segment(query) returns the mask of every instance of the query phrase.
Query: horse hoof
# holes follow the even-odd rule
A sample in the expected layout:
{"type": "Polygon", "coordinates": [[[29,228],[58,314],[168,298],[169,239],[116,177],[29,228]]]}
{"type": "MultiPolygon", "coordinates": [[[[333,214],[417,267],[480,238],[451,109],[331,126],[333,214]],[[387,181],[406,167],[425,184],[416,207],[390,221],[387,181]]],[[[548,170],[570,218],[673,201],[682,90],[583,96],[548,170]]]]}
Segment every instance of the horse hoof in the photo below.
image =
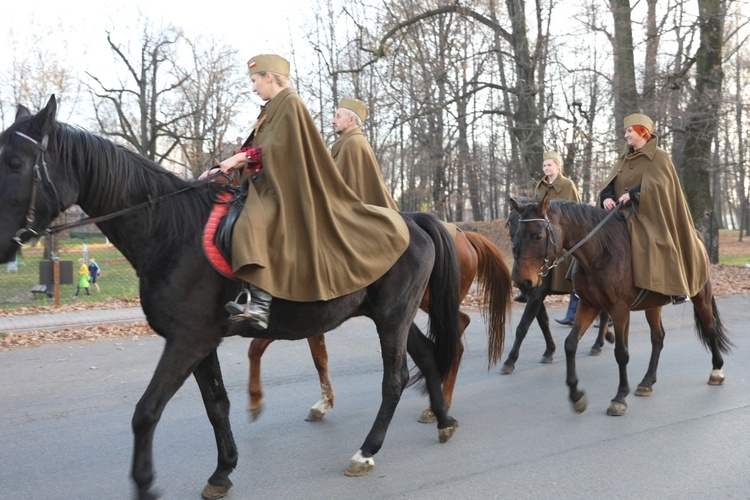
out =
{"type": "Polygon", "coordinates": [[[588,400],[587,402],[587,397],[584,393],[579,400],[571,403],[575,412],[579,413],[583,413],[587,408],[588,400]]]}
{"type": "Polygon", "coordinates": [[[553,361],[553,356],[542,356],[540,363],[545,364],[551,364],[553,361]]]}
{"type": "Polygon", "coordinates": [[[439,430],[439,441],[441,444],[447,442],[455,433],[459,425],[457,421],[453,421],[455,422],[450,426],[439,430]]]}
{"type": "Polygon", "coordinates": [[[373,470],[375,464],[373,457],[363,457],[360,449],[352,458],[349,465],[344,473],[346,476],[353,477],[359,477],[367,475],[373,470]]]}
{"type": "Polygon", "coordinates": [[[232,486],[232,484],[226,485],[213,485],[209,483],[204,488],[202,492],[202,498],[209,500],[221,498],[227,495],[228,491],[232,486]]]}
{"type": "Polygon", "coordinates": [[[423,423],[435,423],[437,420],[436,416],[433,411],[429,408],[426,408],[422,413],[418,419],[418,422],[423,423]]]}
{"type": "Polygon", "coordinates": [[[259,419],[263,412],[263,407],[257,407],[259,408],[251,409],[249,408],[248,410],[251,422],[254,422],[259,419]]]}
{"type": "Polygon", "coordinates": [[[626,413],[627,405],[623,403],[612,401],[609,408],[607,410],[607,415],[612,416],[622,416],[626,413]]]}
{"type": "Polygon", "coordinates": [[[591,357],[592,356],[597,356],[601,355],[602,351],[602,348],[600,347],[592,347],[589,353],[591,357]]]}
{"type": "Polygon", "coordinates": [[[513,365],[507,364],[503,364],[501,368],[501,372],[504,374],[511,374],[514,372],[515,366],[513,365]]]}
{"type": "Polygon", "coordinates": [[[723,384],[725,379],[722,369],[717,370],[712,370],[707,384],[717,386],[723,384]]]}
{"type": "Polygon", "coordinates": [[[642,385],[638,385],[638,386],[634,393],[636,396],[640,396],[644,397],[651,396],[653,391],[652,387],[642,385]]]}
{"type": "Polygon", "coordinates": [[[607,330],[606,334],[605,332],[605,339],[611,344],[615,343],[615,337],[614,333],[610,330],[607,330]]]}
{"type": "Polygon", "coordinates": [[[306,418],[305,417],[305,421],[318,421],[322,420],[325,415],[325,413],[315,408],[311,408],[306,418]]]}

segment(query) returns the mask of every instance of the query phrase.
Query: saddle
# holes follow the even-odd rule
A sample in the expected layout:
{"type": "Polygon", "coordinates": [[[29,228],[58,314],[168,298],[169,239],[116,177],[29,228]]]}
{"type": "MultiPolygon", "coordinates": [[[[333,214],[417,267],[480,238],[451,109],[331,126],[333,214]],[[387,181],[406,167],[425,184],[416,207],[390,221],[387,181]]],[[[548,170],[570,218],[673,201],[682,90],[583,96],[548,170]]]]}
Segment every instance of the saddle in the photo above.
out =
{"type": "Polygon", "coordinates": [[[247,193],[245,189],[234,189],[220,194],[210,214],[203,233],[203,246],[207,259],[218,272],[231,279],[238,279],[232,274],[231,261],[231,244],[233,227],[242,210],[247,193]]]}

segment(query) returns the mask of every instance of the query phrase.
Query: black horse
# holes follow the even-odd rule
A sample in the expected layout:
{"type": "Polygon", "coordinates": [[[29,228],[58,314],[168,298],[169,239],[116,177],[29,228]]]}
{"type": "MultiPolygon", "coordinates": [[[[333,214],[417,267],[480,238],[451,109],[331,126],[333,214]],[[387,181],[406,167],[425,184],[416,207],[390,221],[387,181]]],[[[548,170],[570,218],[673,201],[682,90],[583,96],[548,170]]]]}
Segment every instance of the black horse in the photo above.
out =
{"type": "MultiPolygon", "coordinates": [[[[578,379],[575,367],[575,358],[579,339],[602,309],[612,316],[615,333],[615,357],[619,367],[619,383],[617,392],[607,411],[607,415],[622,416],[627,411],[626,397],[630,391],[627,374],[630,310],[644,310],[651,332],[652,351],[647,372],[634,393],[638,396],[651,396],[655,382],[659,358],[664,343],[665,331],[661,321],[661,308],[672,301],[670,297],[654,292],[644,293],[634,286],[630,235],[624,217],[618,217],[607,220],[608,211],[583,204],[557,201],[550,202],[547,195],[538,202],[525,203],[511,199],[511,206],[520,216],[521,227],[513,236],[513,251],[519,264],[518,278],[529,290],[541,286],[543,272],[559,252],[560,247],[574,249],[579,242],[585,241],[573,253],[578,262],[573,274],[574,285],[581,299],[575,316],[574,325],[565,342],[567,373],[566,380],[569,390],[569,398],[575,411],[582,412],[587,408],[587,399],[584,392],[578,388],[578,379]]],[[[708,383],[712,385],[721,385],[724,381],[722,353],[729,353],[732,344],[723,326],[712,290],[711,277],[691,300],[694,311],[695,329],[701,342],[711,352],[712,368],[708,383]]]]}
{"type": "Polygon", "coordinates": [[[166,405],[191,373],[196,378],[214,433],[218,451],[217,465],[202,493],[205,498],[220,498],[233,486],[228,476],[237,465],[238,453],[229,422],[229,403],[216,350],[224,336],[235,335],[295,340],[330,331],[354,315],[366,315],[375,322],[380,339],[384,368],[381,405],[371,430],[345,472],[349,475],[369,474],[410,373],[406,361],[407,348],[429,382],[432,409],[437,413],[442,442],[454,432],[457,422],[448,416],[439,383],[454,362],[458,332],[458,272],[452,240],[436,218],[426,214],[403,214],[410,233],[409,247],[386,274],[363,290],[329,301],[301,303],[275,299],[271,308],[269,330],[260,332],[243,323],[231,325],[222,306],[236,295],[238,284],[222,276],[207,262],[202,245],[202,231],[217,196],[227,188],[216,183],[186,183],[148,159],[86,131],[56,121],[56,102],[54,95],[36,116],[20,105],[14,123],[0,135],[0,263],[14,259],[18,245],[43,232],[59,213],[77,202],[126,257],[138,273],[142,308],[151,327],[166,340],[164,350],[146,391],[137,404],[132,421],[134,440],[132,475],[139,498],[153,498],[153,434],[166,405]],[[432,298],[429,313],[431,343],[412,324],[427,286],[432,298]]]}
{"type": "MultiPolygon", "coordinates": [[[[501,367],[502,374],[512,374],[515,368],[515,364],[519,356],[521,345],[532,323],[535,318],[542,331],[546,346],[545,350],[540,361],[542,363],[552,363],[556,345],[549,326],[549,319],[544,302],[545,298],[550,294],[551,273],[547,273],[539,286],[535,288],[527,288],[522,281],[518,279],[518,264],[515,259],[514,252],[514,264],[512,270],[512,277],[515,284],[524,294],[527,300],[523,313],[515,332],[515,340],[506,360],[501,367]]],[[[608,329],[608,314],[602,310],[600,314],[600,322],[597,337],[590,351],[590,355],[597,356],[601,354],[605,338],[610,343],[614,343],[614,334],[608,329]]],[[[514,211],[510,212],[506,225],[510,234],[511,241],[520,228],[520,215],[514,211]]]]}

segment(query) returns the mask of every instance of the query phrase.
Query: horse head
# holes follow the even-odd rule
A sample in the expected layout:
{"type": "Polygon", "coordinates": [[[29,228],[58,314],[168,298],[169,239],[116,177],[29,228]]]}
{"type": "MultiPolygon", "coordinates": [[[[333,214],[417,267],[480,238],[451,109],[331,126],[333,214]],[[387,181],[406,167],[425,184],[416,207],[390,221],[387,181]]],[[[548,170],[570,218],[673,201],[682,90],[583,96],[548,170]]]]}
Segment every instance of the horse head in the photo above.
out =
{"type": "Polygon", "coordinates": [[[0,134],[0,262],[6,262],[14,258],[19,245],[25,245],[42,234],[55,217],[74,202],[76,195],[67,185],[70,181],[56,164],[56,112],[57,108],[55,96],[52,95],[44,109],[33,115],[26,107],[19,104],[14,123],[0,134]]]}
{"type": "Polygon", "coordinates": [[[560,247],[558,241],[547,217],[547,209],[549,205],[549,197],[546,193],[539,201],[522,198],[510,198],[509,202],[512,209],[508,219],[508,225],[513,256],[514,258],[513,277],[516,284],[520,289],[529,292],[541,286],[550,269],[548,266],[553,263],[560,247]]]}

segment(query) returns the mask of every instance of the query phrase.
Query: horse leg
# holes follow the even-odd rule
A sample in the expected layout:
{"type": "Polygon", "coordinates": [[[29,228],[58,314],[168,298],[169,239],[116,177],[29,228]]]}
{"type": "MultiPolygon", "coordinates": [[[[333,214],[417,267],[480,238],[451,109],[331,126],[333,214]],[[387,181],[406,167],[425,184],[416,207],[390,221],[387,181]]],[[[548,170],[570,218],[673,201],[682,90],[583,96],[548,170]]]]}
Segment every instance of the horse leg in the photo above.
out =
{"type": "Polygon", "coordinates": [[[628,340],[630,312],[626,309],[624,310],[612,311],[613,324],[615,331],[616,338],[614,351],[619,371],[619,384],[617,393],[607,410],[607,415],[614,416],[620,416],[624,415],[627,409],[627,404],[625,400],[630,391],[627,373],[627,365],[629,361],[628,340]]]}
{"type": "Polygon", "coordinates": [[[722,385],[725,379],[723,372],[723,360],[722,353],[728,353],[733,345],[726,333],[711,289],[710,279],[703,288],[695,297],[690,297],[693,305],[696,330],[702,343],[712,352],[712,370],[708,381],[708,385],[722,385]]]}
{"type": "Polygon", "coordinates": [[[200,363],[194,372],[194,376],[200,389],[209,420],[213,426],[218,453],[218,459],[217,468],[209,479],[202,493],[203,499],[216,499],[225,496],[232,485],[229,475],[237,465],[238,453],[230,426],[229,415],[230,404],[222,377],[220,366],[216,350],[214,350],[200,363]]]}
{"type": "Polygon", "coordinates": [[[604,344],[605,338],[609,343],[614,343],[614,335],[610,330],[608,325],[609,319],[609,314],[605,311],[601,311],[599,315],[599,323],[598,334],[594,344],[591,349],[589,354],[592,356],[598,356],[601,354],[604,344]]]}
{"type": "MultiPolygon", "coordinates": [[[[464,351],[464,347],[461,338],[471,320],[469,316],[459,310],[459,328],[458,330],[459,338],[456,344],[457,350],[456,355],[456,359],[450,370],[443,380],[442,385],[443,396],[446,407],[449,409],[452,401],[452,394],[454,390],[461,359],[464,351]]],[[[418,419],[419,423],[434,423],[438,421],[436,416],[431,407],[427,407],[422,413],[418,419]]],[[[420,370],[424,373],[424,371],[420,366],[420,370]]],[[[411,349],[408,354],[412,354],[411,349]]],[[[409,343],[406,348],[409,349],[409,343]]]]}
{"type": "MultiPolygon", "coordinates": [[[[159,498],[158,494],[150,491],[154,479],[153,466],[153,438],[155,429],[166,405],[202,360],[217,348],[218,344],[201,349],[195,346],[188,347],[168,340],[148,387],[136,405],[132,421],[132,427],[134,435],[134,449],[131,475],[138,490],[138,496],[141,500],[159,498]]],[[[225,457],[231,455],[225,452],[225,457]]],[[[230,446],[234,446],[233,440],[230,446]]]]}
{"type": "Polygon", "coordinates": [[[578,389],[578,379],[576,371],[575,356],[580,339],[591,324],[598,311],[589,305],[583,300],[581,300],[576,311],[573,326],[565,341],[566,367],[566,383],[569,389],[569,398],[574,410],[579,413],[584,412],[587,408],[587,398],[584,391],[578,389]]]}
{"type": "Polygon", "coordinates": [[[645,310],[646,318],[650,327],[652,350],[647,372],[641,382],[637,387],[634,393],[637,396],[650,396],[657,379],[656,375],[660,354],[663,348],[665,333],[661,319],[661,307],[645,310]]]}
{"type": "MultiPolygon", "coordinates": [[[[448,415],[448,407],[446,403],[441,385],[441,379],[434,355],[435,349],[434,343],[421,333],[417,325],[411,324],[407,345],[407,350],[423,376],[430,399],[430,412],[436,420],[439,433],[439,440],[442,444],[451,438],[458,426],[457,421],[448,415]]],[[[454,364],[451,368],[451,372],[458,365],[454,364]]]]}
{"type": "Polygon", "coordinates": [[[510,374],[514,372],[516,362],[519,356],[521,345],[534,318],[536,318],[540,308],[543,304],[543,300],[546,295],[541,295],[541,297],[534,293],[527,295],[527,303],[525,307],[520,321],[516,329],[514,343],[500,371],[505,374],[510,374]]]}
{"type": "Polygon", "coordinates": [[[329,410],[333,408],[335,396],[328,368],[328,353],[325,341],[325,335],[321,334],[307,338],[315,366],[319,376],[321,391],[321,398],[316,404],[312,406],[308,415],[305,419],[307,421],[318,421],[322,419],[329,410]]]}
{"type": "Polygon", "coordinates": [[[538,323],[542,331],[543,336],[545,340],[546,348],[540,361],[541,363],[548,364],[553,362],[554,353],[556,349],[556,345],[549,326],[549,319],[546,308],[542,300],[542,302],[536,317],[538,323]]]}
{"type": "Polygon", "coordinates": [[[261,358],[267,348],[273,341],[273,339],[256,338],[251,341],[248,349],[249,367],[249,374],[248,391],[249,395],[248,410],[252,421],[257,420],[263,412],[264,406],[261,378],[261,358]]]}
{"type": "MultiPolygon", "coordinates": [[[[363,444],[353,457],[344,473],[348,476],[363,476],[369,474],[375,466],[373,457],[380,449],[384,441],[386,432],[402,394],[409,380],[409,372],[406,359],[406,346],[410,330],[410,324],[395,326],[378,324],[377,328],[380,338],[381,352],[384,366],[382,388],[382,401],[374,423],[363,444]]],[[[414,318],[414,314],[408,317],[414,318]]]]}

